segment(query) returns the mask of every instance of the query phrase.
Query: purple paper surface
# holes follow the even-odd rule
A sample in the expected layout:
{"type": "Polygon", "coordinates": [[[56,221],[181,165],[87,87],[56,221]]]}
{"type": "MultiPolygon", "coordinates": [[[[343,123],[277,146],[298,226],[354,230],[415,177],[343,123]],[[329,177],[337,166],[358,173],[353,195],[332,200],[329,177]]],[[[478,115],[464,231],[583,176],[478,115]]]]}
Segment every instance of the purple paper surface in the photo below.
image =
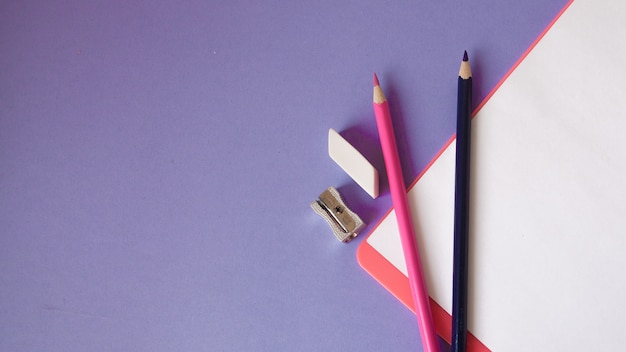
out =
{"type": "Polygon", "coordinates": [[[333,127],[362,150],[386,180],[372,108],[372,75],[376,71],[390,103],[408,185],[455,131],[457,73],[464,49],[469,53],[473,71],[475,106],[485,97],[563,7],[567,0],[509,2],[483,0],[430,2],[322,1],[302,3],[283,1],[224,1],[4,2],[0,8],[0,351],[420,351],[421,345],[414,315],[357,266],[355,251],[363,236],[344,246],[336,241],[327,224],[308,207],[327,186],[337,186],[350,206],[370,224],[365,235],[391,206],[387,184],[381,184],[381,196],[373,201],[327,155],[327,130],[333,127]]]}

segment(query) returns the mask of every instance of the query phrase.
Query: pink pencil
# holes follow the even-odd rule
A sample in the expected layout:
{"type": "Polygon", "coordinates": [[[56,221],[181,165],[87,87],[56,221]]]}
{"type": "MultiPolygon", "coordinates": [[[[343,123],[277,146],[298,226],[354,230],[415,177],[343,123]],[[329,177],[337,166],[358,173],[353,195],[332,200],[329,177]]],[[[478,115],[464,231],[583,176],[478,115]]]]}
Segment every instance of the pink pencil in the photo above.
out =
{"type": "Polygon", "coordinates": [[[429,298],[422,272],[421,262],[415,236],[411,213],[408,202],[406,189],[399,157],[388,103],[376,75],[374,73],[374,86],[373,103],[386,169],[388,176],[391,195],[398,224],[402,247],[406,264],[414,304],[422,341],[426,352],[439,352],[439,343],[434,326],[430,308],[429,298]]]}

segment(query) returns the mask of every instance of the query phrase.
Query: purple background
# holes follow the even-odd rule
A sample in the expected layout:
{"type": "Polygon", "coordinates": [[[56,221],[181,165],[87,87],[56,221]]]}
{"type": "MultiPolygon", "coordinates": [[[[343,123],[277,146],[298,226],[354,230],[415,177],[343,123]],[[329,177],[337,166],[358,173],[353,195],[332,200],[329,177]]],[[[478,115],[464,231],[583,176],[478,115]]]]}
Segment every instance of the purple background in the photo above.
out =
{"type": "Polygon", "coordinates": [[[327,225],[308,206],[330,184],[339,188],[350,205],[370,224],[376,223],[391,205],[386,184],[381,186],[382,196],[373,201],[327,156],[327,130],[333,127],[360,148],[382,172],[383,166],[371,104],[373,71],[377,72],[390,101],[408,184],[454,132],[456,77],[464,48],[469,52],[475,79],[475,106],[490,91],[565,4],[567,0],[483,1],[326,1],[304,2],[276,1],[3,1],[0,5],[0,351],[416,351],[422,349],[414,316],[357,266],[355,252],[364,235],[347,245],[336,242],[327,225]]]}

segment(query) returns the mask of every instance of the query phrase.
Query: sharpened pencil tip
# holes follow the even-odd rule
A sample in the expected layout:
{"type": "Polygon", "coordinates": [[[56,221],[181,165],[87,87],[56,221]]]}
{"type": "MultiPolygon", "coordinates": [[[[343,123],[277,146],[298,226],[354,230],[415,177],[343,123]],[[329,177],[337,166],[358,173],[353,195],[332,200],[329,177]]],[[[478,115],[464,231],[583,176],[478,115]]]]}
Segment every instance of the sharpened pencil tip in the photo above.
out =
{"type": "Polygon", "coordinates": [[[472,77],[472,75],[470,65],[468,58],[467,51],[464,51],[464,54],[463,59],[460,66],[459,73],[459,77],[463,79],[468,79],[472,77]]]}
{"type": "Polygon", "coordinates": [[[380,85],[376,73],[374,73],[374,79],[373,77],[374,86],[376,86],[380,85]]]}

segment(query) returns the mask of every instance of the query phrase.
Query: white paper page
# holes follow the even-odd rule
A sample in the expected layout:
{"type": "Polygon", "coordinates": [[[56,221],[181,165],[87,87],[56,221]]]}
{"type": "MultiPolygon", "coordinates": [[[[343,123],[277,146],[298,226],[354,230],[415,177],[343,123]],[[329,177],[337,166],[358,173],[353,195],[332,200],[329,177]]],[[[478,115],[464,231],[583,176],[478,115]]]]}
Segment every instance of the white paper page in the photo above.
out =
{"type": "MultiPolygon", "coordinates": [[[[626,312],[626,235],[626,88],[626,40],[626,2],[605,0],[576,0],[492,97],[473,120],[470,252],[470,294],[469,329],[492,351],[598,351],[623,349],[622,337],[626,312]]],[[[454,187],[454,142],[444,152],[409,193],[430,295],[447,311],[451,312],[454,187]]],[[[370,236],[367,242],[407,275],[393,211],[370,236]]]]}

